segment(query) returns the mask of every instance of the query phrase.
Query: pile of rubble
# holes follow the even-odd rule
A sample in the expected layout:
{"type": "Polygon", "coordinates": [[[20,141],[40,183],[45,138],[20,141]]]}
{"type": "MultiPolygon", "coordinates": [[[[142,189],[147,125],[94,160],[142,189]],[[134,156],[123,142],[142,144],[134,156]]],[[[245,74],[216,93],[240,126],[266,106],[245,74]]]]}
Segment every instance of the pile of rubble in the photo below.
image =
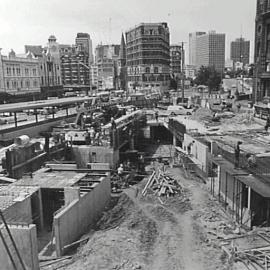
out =
{"type": "Polygon", "coordinates": [[[142,191],[142,195],[145,196],[151,190],[153,194],[158,196],[158,198],[163,205],[163,202],[160,197],[168,197],[166,198],[172,197],[183,192],[183,188],[172,176],[165,172],[163,172],[159,169],[156,171],[155,169],[149,178],[143,190],[142,191]]]}

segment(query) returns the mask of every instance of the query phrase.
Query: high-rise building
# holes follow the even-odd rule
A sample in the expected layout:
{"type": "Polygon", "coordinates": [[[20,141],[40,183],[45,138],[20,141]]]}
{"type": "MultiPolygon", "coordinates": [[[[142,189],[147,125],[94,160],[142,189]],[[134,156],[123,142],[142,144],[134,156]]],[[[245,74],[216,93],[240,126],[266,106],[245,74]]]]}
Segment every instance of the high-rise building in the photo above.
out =
{"type": "Polygon", "coordinates": [[[237,39],[236,40],[231,42],[231,49],[230,53],[231,59],[234,63],[239,62],[243,64],[243,66],[249,64],[250,52],[250,41],[246,40],[242,37],[237,39]]]}
{"type": "Polygon", "coordinates": [[[206,34],[206,32],[194,32],[189,34],[189,65],[197,66],[196,54],[197,56],[197,38],[198,36],[206,34]]]}
{"type": "Polygon", "coordinates": [[[84,51],[80,51],[75,45],[60,45],[61,68],[62,74],[62,81],[65,89],[72,90],[83,90],[87,92],[89,90],[90,82],[89,77],[90,79],[90,73],[88,53],[84,51]]]}
{"type": "Polygon", "coordinates": [[[171,45],[170,48],[170,70],[172,75],[177,78],[180,78],[182,70],[182,66],[184,66],[185,60],[184,54],[185,56],[184,50],[182,50],[182,46],[180,45],[171,45]]]}
{"type": "Polygon", "coordinates": [[[213,67],[217,72],[222,73],[224,72],[225,64],[225,34],[217,33],[214,31],[210,31],[209,33],[201,35],[198,36],[196,40],[196,65],[198,69],[202,66],[213,67]]]}
{"type": "Polygon", "coordinates": [[[254,57],[255,69],[254,74],[256,77],[253,89],[253,97],[254,101],[261,101],[265,97],[270,97],[270,1],[264,0],[257,0],[257,6],[255,28],[255,48],[254,57]]]}
{"type": "MultiPolygon", "coordinates": [[[[90,89],[90,83],[92,75],[91,74],[91,63],[93,62],[92,47],[92,42],[88,33],[78,33],[75,40],[76,45],[67,45],[65,44],[59,45],[61,63],[62,81],[65,89],[70,90],[74,90],[83,91],[87,93],[90,89]]],[[[92,82],[91,85],[92,88],[92,82]]]]}
{"type": "Polygon", "coordinates": [[[100,90],[111,89],[115,88],[116,81],[117,75],[117,62],[119,58],[120,49],[120,45],[116,45],[112,44],[114,45],[98,45],[95,50],[95,62],[98,67],[98,89],[100,90]]]}
{"type": "Polygon", "coordinates": [[[92,64],[94,60],[93,56],[92,41],[89,34],[87,33],[77,33],[76,40],[75,38],[75,43],[78,48],[79,51],[83,51],[87,53],[88,53],[89,57],[89,64],[92,64]]]}
{"type": "Polygon", "coordinates": [[[161,91],[168,90],[170,79],[170,35],[167,23],[142,23],[139,25],[126,32],[127,77],[127,84],[129,91],[136,89],[153,89],[161,91]]]}

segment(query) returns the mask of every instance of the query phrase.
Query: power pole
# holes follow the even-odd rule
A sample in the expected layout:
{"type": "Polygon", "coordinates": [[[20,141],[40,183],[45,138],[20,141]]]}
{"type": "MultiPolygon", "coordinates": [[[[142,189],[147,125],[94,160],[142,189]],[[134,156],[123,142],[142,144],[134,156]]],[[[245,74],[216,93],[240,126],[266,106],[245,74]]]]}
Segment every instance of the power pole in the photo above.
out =
{"type": "Polygon", "coordinates": [[[184,103],[185,93],[184,94],[185,88],[184,90],[185,86],[185,78],[184,63],[184,42],[182,42],[181,49],[181,65],[182,81],[182,103],[184,103]]]}

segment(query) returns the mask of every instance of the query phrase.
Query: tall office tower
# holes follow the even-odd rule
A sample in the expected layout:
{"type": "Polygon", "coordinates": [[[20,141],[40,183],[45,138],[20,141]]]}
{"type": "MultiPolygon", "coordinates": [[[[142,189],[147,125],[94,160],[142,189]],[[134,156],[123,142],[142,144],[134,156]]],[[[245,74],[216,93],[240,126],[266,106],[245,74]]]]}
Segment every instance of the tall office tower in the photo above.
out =
{"type": "Polygon", "coordinates": [[[202,35],[198,36],[196,40],[196,65],[198,70],[201,66],[206,66],[215,68],[216,71],[222,74],[223,74],[225,66],[225,34],[217,33],[214,31],[210,31],[209,33],[202,35]]]}
{"type": "Polygon", "coordinates": [[[237,39],[236,40],[231,42],[231,49],[230,53],[231,59],[234,63],[239,62],[243,64],[243,66],[249,64],[250,52],[250,41],[246,40],[242,37],[237,39]]]}
{"type": "Polygon", "coordinates": [[[194,32],[189,34],[189,65],[197,66],[196,65],[196,60],[197,42],[197,38],[198,36],[206,34],[206,32],[194,32]]]}
{"type": "Polygon", "coordinates": [[[167,23],[163,22],[164,23],[142,23],[139,25],[126,32],[126,44],[127,66],[127,72],[128,88],[130,91],[139,88],[140,90],[151,89],[162,92],[168,90],[170,79],[170,32],[167,23]]]}
{"type": "Polygon", "coordinates": [[[112,44],[114,45],[98,45],[95,50],[95,62],[98,67],[98,89],[103,90],[116,88],[117,67],[117,62],[119,58],[120,49],[120,45],[116,45],[112,44]]]}
{"type": "Polygon", "coordinates": [[[180,77],[182,70],[182,66],[184,66],[185,60],[185,54],[183,49],[182,51],[182,46],[180,45],[171,45],[170,48],[170,68],[171,74],[175,77],[180,78],[180,77]]]}
{"type": "Polygon", "coordinates": [[[77,33],[76,40],[75,38],[75,43],[78,48],[79,51],[83,51],[87,53],[89,56],[89,64],[93,64],[94,59],[93,56],[92,41],[89,34],[87,33],[77,33]]]}
{"type": "Polygon", "coordinates": [[[253,97],[254,101],[261,101],[265,97],[270,97],[270,1],[264,0],[257,0],[257,6],[255,28],[255,49],[254,56],[255,70],[254,74],[256,78],[254,81],[253,93],[253,97]]]}

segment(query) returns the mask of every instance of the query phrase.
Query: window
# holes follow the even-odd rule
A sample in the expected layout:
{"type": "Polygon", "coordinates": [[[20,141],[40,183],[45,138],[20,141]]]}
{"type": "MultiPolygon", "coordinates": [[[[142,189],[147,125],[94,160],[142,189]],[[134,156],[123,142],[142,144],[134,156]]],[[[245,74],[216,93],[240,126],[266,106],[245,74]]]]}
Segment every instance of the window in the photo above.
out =
{"type": "Polygon", "coordinates": [[[7,87],[8,90],[10,88],[10,84],[8,80],[6,83],[7,87]]]}
{"type": "Polygon", "coordinates": [[[26,82],[26,88],[30,88],[30,81],[28,79],[26,82]]]}
{"type": "Polygon", "coordinates": [[[15,75],[15,68],[13,66],[13,75],[15,75]]]}
{"type": "Polygon", "coordinates": [[[158,73],[159,71],[158,67],[154,67],[154,73],[158,73]]]}
{"type": "Polygon", "coordinates": [[[29,69],[27,68],[25,68],[25,75],[28,76],[29,76],[29,69]]]}
{"type": "Polygon", "coordinates": [[[16,68],[17,76],[20,76],[20,68],[16,68]]]}
{"type": "Polygon", "coordinates": [[[23,88],[23,81],[21,81],[21,88],[23,88]]]}
{"type": "Polygon", "coordinates": [[[36,69],[33,69],[33,76],[36,76],[37,74],[36,69]]]}
{"type": "Polygon", "coordinates": [[[146,67],[145,70],[146,73],[150,73],[150,67],[146,67]]]}
{"type": "Polygon", "coordinates": [[[37,87],[38,84],[36,80],[35,80],[33,85],[35,86],[33,87],[37,87]]]}

